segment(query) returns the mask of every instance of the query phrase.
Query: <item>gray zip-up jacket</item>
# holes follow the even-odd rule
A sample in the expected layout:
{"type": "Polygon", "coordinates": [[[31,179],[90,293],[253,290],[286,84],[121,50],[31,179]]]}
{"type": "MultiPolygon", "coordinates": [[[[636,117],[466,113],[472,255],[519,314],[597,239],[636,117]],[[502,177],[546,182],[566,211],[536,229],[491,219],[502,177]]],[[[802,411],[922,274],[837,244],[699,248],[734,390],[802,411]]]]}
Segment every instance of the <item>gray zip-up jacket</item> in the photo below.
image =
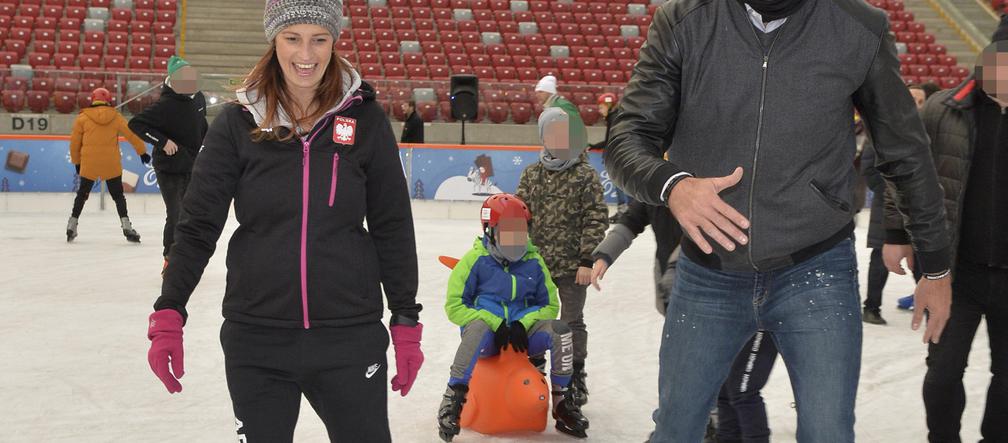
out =
{"type": "Polygon", "coordinates": [[[878,154],[877,169],[899,189],[899,204],[925,272],[940,272],[948,268],[948,244],[940,189],[928,148],[928,140],[912,99],[899,74],[899,62],[885,13],[859,0],[808,0],[777,30],[766,47],[748,17],[744,5],[735,0],[672,0],[659,7],[624,95],[607,150],[605,165],[615,183],[635,198],[653,205],[665,205],[664,186],[672,176],[685,171],[697,177],[726,176],[738,166],[745,168],[741,183],[721,193],[721,198],[750,219],[749,244],[730,252],[716,245],[714,255],[706,256],[687,238],[682,251],[693,260],[712,268],[739,271],[770,271],[798,263],[828,249],[849,236],[853,227],[855,170],[854,107],[858,108],[869,127],[878,154]],[[671,145],[669,161],[662,160],[662,153],[671,145]]]}

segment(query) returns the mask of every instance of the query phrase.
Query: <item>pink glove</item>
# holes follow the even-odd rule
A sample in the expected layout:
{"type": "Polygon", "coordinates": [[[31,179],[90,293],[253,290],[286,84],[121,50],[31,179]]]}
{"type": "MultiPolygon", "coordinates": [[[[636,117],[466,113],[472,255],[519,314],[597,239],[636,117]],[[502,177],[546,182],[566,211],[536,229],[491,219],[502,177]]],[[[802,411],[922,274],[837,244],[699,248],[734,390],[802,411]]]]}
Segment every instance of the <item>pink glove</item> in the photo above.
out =
{"type": "Polygon", "coordinates": [[[148,354],[148,362],[155,375],[161,380],[170,393],[181,392],[182,387],[178,380],[184,375],[182,333],[183,320],[181,314],[173,309],[161,309],[151,314],[149,318],[148,338],[152,341],[148,354]],[[171,364],[171,371],[169,371],[169,359],[171,364]]]}
{"type": "Polygon", "coordinates": [[[399,391],[404,398],[409,392],[424,361],[424,357],[420,347],[423,325],[419,323],[415,326],[395,325],[390,328],[395,354],[397,374],[391,380],[392,390],[399,391]]]}

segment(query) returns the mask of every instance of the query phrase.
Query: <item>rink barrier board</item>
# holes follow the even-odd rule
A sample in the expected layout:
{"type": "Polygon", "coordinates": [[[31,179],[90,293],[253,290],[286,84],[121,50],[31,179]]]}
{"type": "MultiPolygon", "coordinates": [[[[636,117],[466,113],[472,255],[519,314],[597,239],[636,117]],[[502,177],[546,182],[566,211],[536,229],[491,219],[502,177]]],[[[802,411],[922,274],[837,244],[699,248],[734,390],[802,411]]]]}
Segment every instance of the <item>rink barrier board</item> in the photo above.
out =
{"type": "MultiPolygon", "coordinates": [[[[432,144],[401,144],[399,151],[411,198],[417,200],[462,201],[482,201],[489,195],[500,192],[515,192],[523,169],[538,161],[540,146],[432,144]]],[[[70,137],[65,135],[0,135],[0,160],[6,163],[0,174],[0,192],[76,192],[79,180],[70,161],[69,150],[70,137]]],[[[124,139],[120,138],[123,169],[123,183],[128,193],[158,193],[157,181],[152,167],[143,165],[133,149],[124,139]]],[[[615,204],[615,188],[603,166],[601,153],[590,151],[588,155],[590,165],[598,171],[607,202],[615,204]]]]}

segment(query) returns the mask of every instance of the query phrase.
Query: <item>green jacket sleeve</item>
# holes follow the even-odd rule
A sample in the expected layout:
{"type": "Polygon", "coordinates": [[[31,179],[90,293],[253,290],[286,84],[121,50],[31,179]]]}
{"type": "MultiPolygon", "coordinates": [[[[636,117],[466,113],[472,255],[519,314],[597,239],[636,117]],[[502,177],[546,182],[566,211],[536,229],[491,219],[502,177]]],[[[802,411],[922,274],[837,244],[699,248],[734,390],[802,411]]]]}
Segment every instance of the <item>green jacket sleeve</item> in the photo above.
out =
{"type": "Polygon", "coordinates": [[[540,294],[545,295],[549,303],[538,310],[530,312],[518,320],[528,331],[536,322],[543,320],[556,320],[559,313],[559,301],[557,288],[543,259],[538,253],[530,254],[529,259],[537,259],[540,265],[543,275],[543,281],[539,288],[540,294]]]}
{"type": "Polygon", "coordinates": [[[475,278],[471,273],[473,266],[482,255],[477,250],[471,250],[457,263],[449,277],[445,307],[446,314],[451,322],[459,326],[464,326],[477,319],[483,320],[495,331],[503,320],[487,311],[472,308],[466,305],[467,301],[471,303],[475,296],[476,282],[470,280],[475,278]]]}

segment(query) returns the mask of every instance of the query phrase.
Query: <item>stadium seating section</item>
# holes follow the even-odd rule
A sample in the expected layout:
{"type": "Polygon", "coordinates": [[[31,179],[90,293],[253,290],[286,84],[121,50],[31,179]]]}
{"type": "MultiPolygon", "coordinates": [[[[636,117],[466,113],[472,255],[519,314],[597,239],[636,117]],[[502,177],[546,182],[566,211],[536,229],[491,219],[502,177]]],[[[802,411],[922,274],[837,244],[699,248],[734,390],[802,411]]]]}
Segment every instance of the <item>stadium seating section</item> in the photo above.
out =
{"type": "MultiPolygon", "coordinates": [[[[541,110],[531,89],[540,77],[551,73],[559,78],[561,92],[579,106],[587,124],[604,124],[595,107],[597,95],[606,92],[620,93],[633,68],[660,0],[558,1],[534,0],[345,0],[346,29],[337,43],[339,53],[350,61],[379,91],[380,101],[393,118],[402,119],[401,103],[415,98],[425,121],[451,121],[447,93],[449,76],[467,72],[478,76],[482,87],[478,122],[532,123],[541,110]]],[[[130,76],[163,72],[167,59],[174,53],[178,0],[0,0],[0,82],[3,86],[3,105],[9,112],[55,108],[59,112],[74,112],[82,95],[98,84],[123,92],[130,76]],[[115,77],[108,73],[129,73],[115,77]]],[[[888,13],[900,53],[901,73],[907,83],[933,82],[944,88],[956,86],[969,74],[904,7],[903,0],[865,0],[888,13]]],[[[129,108],[140,109],[153,99],[147,95],[129,108]]],[[[996,9],[1008,0],[992,0],[996,9]]]]}
{"type": "MultiPolygon", "coordinates": [[[[340,53],[354,64],[368,80],[376,84],[382,101],[395,119],[403,119],[400,103],[418,97],[410,92],[427,87],[437,91],[435,101],[417,102],[425,121],[450,121],[450,107],[446,92],[448,76],[459,73],[477,74],[481,84],[480,112],[476,121],[497,123],[509,121],[516,123],[534,122],[540,110],[531,89],[542,75],[555,74],[561,85],[561,92],[579,106],[587,124],[604,124],[595,107],[597,94],[620,91],[629,78],[659,1],[639,0],[613,0],[602,2],[517,1],[505,0],[346,0],[346,12],[350,25],[338,43],[340,53]]],[[[868,0],[871,5],[887,10],[901,55],[901,72],[906,83],[933,82],[945,88],[957,85],[968,73],[924,28],[904,6],[902,0],[868,0]]]]}
{"type": "MultiPolygon", "coordinates": [[[[2,86],[2,105],[9,112],[44,112],[53,109],[61,113],[71,113],[88,104],[89,92],[102,85],[114,93],[125,90],[130,80],[147,80],[159,78],[166,68],[168,58],[175,53],[175,27],[179,0],[0,0],[0,82],[2,86]]],[[[156,99],[156,93],[147,95],[126,105],[130,110],[136,112],[156,99]]]]}

